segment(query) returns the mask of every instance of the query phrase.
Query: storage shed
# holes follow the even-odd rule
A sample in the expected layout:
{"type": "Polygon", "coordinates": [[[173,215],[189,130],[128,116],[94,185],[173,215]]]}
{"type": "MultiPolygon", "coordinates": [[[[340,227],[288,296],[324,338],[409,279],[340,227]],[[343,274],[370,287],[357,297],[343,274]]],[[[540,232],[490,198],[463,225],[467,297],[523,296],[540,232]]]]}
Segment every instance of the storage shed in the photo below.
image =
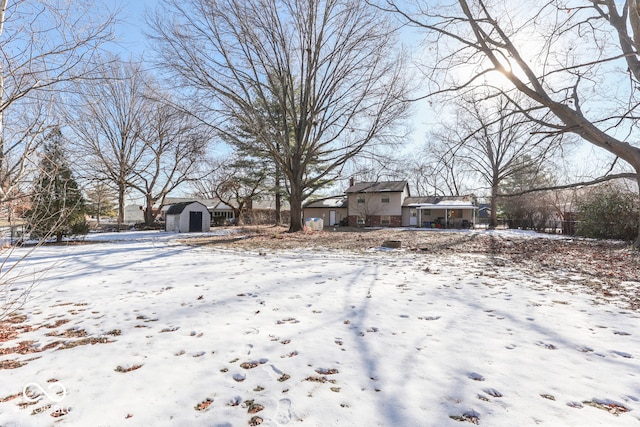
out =
{"type": "Polygon", "coordinates": [[[165,214],[165,230],[175,232],[196,232],[209,231],[211,222],[209,211],[205,205],[196,201],[190,201],[188,202],[182,202],[174,204],[168,208],[165,214]]]}

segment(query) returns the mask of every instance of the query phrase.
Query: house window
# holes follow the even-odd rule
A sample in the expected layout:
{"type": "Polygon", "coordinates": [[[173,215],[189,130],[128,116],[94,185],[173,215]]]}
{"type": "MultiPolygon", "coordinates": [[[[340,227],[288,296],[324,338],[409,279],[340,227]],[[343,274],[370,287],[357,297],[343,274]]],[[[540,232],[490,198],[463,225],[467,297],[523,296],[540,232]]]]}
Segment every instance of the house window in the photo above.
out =
{"type": "Polygon", "coordinates": [[[381,225],[390,225],[391,223],[391,219],[389,215],[382,215],[381,218],[381,225]]]}
{"type": "Polygon", "coordinates": [[[387,196],[383,196],[381,200],[382,203],[390,203],[390,198],[387,196]]]}
{"type": "Polygon", "coordinates": [[[365,225],[365,217],[363,216],[359,216],[357,219],[357,224],[360,225],[365,225]]]}
{"type": "Polygon", "coordinates": [[[361,195],[358,195],[357,199],[357,203],[365,203],[365,197],[362,193],[361,195]]]}
{"type": "Polygon", "coordinates": [[[410,211],[411,217],[417,217],[417,212],[416,210],[412,210],[410,211]]]}

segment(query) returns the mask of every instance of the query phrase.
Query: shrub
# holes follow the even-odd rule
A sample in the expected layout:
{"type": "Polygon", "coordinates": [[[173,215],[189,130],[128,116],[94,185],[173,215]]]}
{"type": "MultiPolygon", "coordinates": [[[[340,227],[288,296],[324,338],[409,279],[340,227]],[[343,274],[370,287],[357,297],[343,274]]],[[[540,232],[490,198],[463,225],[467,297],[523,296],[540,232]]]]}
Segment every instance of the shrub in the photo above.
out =
{"type": "Polygon", "coordinates": [[[585,237],[615,239],[631,241],[636,239],[639,231],[640,215],[640,202],[638,194],[622,188],[616,185],[606,185],[598,188],[588,193],[578,201],[578,221],[576,225],[576,234],[585,237]]]}

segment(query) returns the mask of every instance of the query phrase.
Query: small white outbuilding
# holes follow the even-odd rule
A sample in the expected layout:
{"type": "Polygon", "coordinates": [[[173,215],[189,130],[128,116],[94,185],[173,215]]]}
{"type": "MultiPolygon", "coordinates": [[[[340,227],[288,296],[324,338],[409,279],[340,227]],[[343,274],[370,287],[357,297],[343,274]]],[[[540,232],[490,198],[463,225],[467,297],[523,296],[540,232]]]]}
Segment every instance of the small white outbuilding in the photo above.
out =
{"type": "Polygon", "coordinates": [[[211,221],[209,212],[205,204],[195,201],[177,203],[169,207],[165,214],[165,230],[173,232],[201,232],[210,230],[211,221]]]}

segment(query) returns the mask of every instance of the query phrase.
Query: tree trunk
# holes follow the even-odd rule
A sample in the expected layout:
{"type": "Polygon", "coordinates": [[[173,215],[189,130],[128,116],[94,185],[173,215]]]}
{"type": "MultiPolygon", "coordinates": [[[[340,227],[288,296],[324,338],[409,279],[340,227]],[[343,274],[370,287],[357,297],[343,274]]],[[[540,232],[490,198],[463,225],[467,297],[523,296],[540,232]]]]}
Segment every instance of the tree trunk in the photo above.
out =
{"type": "Polygon", "coordinates": [[[282,197],[280,193],[276,193],[275,198],[275,225],[279,225],[282,223],[281,206],[282,202],[281,201],[282,197]]]}
{"type": "Polygon", "coordinates": [[[498,185],[493,185],[491,191],[491,201],[490,212],[489,229],[495,229],[497,226],[497,221],[498,189],[498,185]]]}
{"type": "Polygon", "coordinates": [[[243,213],[242,213],[244,205],[243,203],[238,203],[238,208],[233,208],[235,219],[236,217],[236,225],[243,225],[244,223],[243,213]]]}
{"type": "Polygon", "coordinates": [[[155,216],[153,213],[153,207],[154,201],[151,195],[147,193],[146,198],[146,208],[144,212],[144,218],[146,227],[147,226],[152,226],[155,220],[155,216]]]}
{"type": "Polygon", "coordinates": [[[125,223],[124,222],[124,211],[125,205],[124,207],[125,199],[125,188],[123,185],[119,185],[118,188],[118,219],[117,217],[118,233],[120,230],[121,224],[125,223]]]}
{"type": "MultiPolygon", "coordinates": [[[[279,225],[282,223],[281,208],[281,198],[282,200],[281,191],[281,171],[280,167],[276,161],[275,166],[275,225],[279,225]]],[[[276,148],[279,153],[280,151],[280,145],[276,142],[276,148]]]]}
{"type": "Polygon", "coordinates": [[[281,192],[281,188],[279,167],[276,166],[275,190],[275,225],[280,225],[282,221],[281,210],[281,198],[282,200],[281,192]]]}
{"type": "Polygon", "coordinates": [[[303,230],[302,215],[302,192],[303,190],[299,182],[293,182],[293,180],[290,184],[291,191],[290,204],[290,227],[288,231],[291,233],[303,230]]]}
{"type": "Polygon", "coordinates": [[[102,204],[100,200],[99,200],[97,204],[97,211],[96,215],[97,225],[98,229],[100,227],[101,215],[102,204]]]}

